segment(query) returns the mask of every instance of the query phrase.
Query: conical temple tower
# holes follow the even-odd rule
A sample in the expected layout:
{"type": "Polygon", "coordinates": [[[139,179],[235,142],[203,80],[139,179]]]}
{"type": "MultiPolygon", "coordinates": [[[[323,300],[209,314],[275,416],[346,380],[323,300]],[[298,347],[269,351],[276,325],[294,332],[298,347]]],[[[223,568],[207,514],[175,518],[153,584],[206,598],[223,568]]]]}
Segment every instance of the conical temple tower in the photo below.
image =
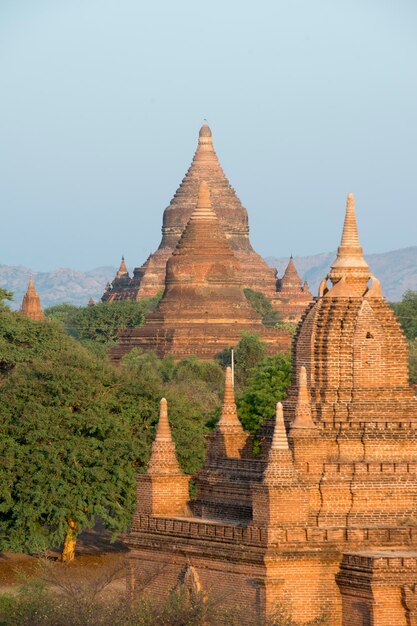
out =
{"type": "Polygon", "coordinates": [[[130,299],[130,288],[131,280],[125,261],[124,256],[122,256],[121,263],[114,279],[111,284],[107,283],[105,292],[102,298],[103,301],[111,302],[115,300],[130,299]]]}
{"type": "Polygon", "coordinates": [[[21,313],[26,316],[34,320],[40,321],[44,319],[44,314],[42,310],[39,296],[35,288],[32,276],[30,276],[28,288],[23,298],[21,308],[21,313]]]}
{"type": "Polygon", "coordinates": [[[141,511],[155,515],[187,515],[187,504],[189,499],[188,486],[190,477],[183,474],[180,469],[168,419],[168,410],[166,398],[162,398],[160,404],[160,416],[148,466],[147,474],[138,474],[137,479],[137,498],[141,503],[141,511]]]}
{"type": "Polygon", "coordinates": [[[295,322],[299,321],[303,313],[312,300],[312,295],[306,281],[303,283],[298,273],[292,255],[282,278],[277,280],[277,293],[271,299],[273,306],[281,315],[284,321],[295,322]]]}
{"type": "MultiPolygon", "coordinates": [[[[144,500],[138,497],[137,512],[128,540],[131,558],[147,576],[154,593],[170,593],[191,563],[202,593],[207,593],[214,603],[228,605],[233,614],[241,606],[240,623],[245,626],[272,621],[278,608],[288,608],[293,624],[327,623],[331,626],[413,626],[417,621],[417,398],[409,384],[407,343],[396,318],[383,296],[378,281],[372,277],[359,244],[353,197],[349,195],[341,244],[329,274],[320,287],[320,293],[303,316],[294,339],[292,384],[284,404],[277,403],[275,419],[268,420],[258,438],[262,445],[262,454],[255,454],[252,437],[244,433],[237,418],[230,371],[226,375],[226,387],[221,419],[208,440],[208,450],[204,468],[195,476],[196,496],[190,503],[190,516],[143,513],[144,500]]],[[[200,206],[201,218],[212,224],[209,206],[200,206]]],[[[178,276],[172,267],[172,285],[178,276]]]]}
{"type": "Polygon", "coordinates": [[[177,246],[167,263],[165,292],[154,313],[149,315],[143,327],[121,331],[119,335],[119,344],[112,354],[116,360],[134,347],[155,350],[161,357],[170,354],[180,357],[192,355],[210,359],[225,348],[237,344],[243,331],[258,333],[269,346],[272,352],[288,349],[290,342],[288,331],[282,330],[268,330],[262,324],[261,319],[248,302],[243,292],[239,262],[212,206],[207,182],[201,181],[198,202],[192,214],[177,246]]]}
{"type": "Polygon", "coordinates": [[[102,296],[105,301],[127,297],[134,299],[153,296],[165,289],[166,263],[173,252],[197,204],[200,183],[204,180],[208,184],[214,209],[231,248],[239,261],[241,269],[241,279],[244,286],[271,296],[275,291],[275,273],[253,249],[249,240],[248,215],[224,173],[213,146],[212,133],[206,122],[200,129],[197,148],[192,163],[169,205],[164,211],[161,242],[156,252],[152,254],[142,266],[134,270],[133,277],[124,283],[113,283],[112,288],[102,296]]]}

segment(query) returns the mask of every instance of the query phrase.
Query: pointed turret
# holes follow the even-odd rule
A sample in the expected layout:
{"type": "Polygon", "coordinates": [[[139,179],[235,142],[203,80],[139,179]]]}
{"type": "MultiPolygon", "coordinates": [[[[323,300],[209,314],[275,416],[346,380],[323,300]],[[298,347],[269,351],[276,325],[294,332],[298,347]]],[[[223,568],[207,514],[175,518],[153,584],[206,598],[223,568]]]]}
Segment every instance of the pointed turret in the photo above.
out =
{"type": "Polygon", "coordinates": [[[296,432],[300,429],[304,431],[315,430],[316,426],[312,418],[310,400],[307,384],[307,372],[305,366],[301,366],[299,374],[298,395],[295,413],[295,419],[291,426],[290,434],[293,436],[298,433],[296,432]]]}
{"type": "Polygon", "coordinates": [[[307,283],[303,284],[295,265],[292,254],[289,261],[282,278],[276,281],[277,292],[271,300],[274,307],[279,313],[284,321],[295,322],[299,321],[303,313],[312,300],[312,295],[309,290],[307,283]]]}
{"type": "Polygon", "coordinates": [[[21,308],[21,313],[26,316],[34,320],[40,321],[44,319],[44,314],[42,310],[39,296],[35,288],[32,276],[30,276],[28,288],[23,298],[21,308]]]}
{"type": "Polygon", "coordinates": [[[152,450],[148,468],[148,474],[155,475],[180,473],[178,461],[176,456],[175,445],[172,438],[168,417],[168,411],[166,398],[162,398],[160,402],[160,414],[155,439],[152,446],[152,450]]]}
{"type": "Polygon", "coordinates": [[[237,409],[235,401],[231,367],[230,366],[226,368],[226,374],[224,398],[221,413],[221,417],[218,423],[218,427],[222,432],[229,433],[232,431],[236,433],[243,433],[243,429],[237,415],[237,409]]]}
{"type": "Polygon", "coordinates": [[[363,256],[363,251],[359,241],[358,231],[355,212],[354,195],[349,193],[347,199],[346,211],[341,241],[336,258],[332,265],[328,276],[334,286],[328,293],[328,297],[362,295],[371,276],[369,267],[363,256]],[[337,283],[343,279],[345,280],[338,288],[337,283]]]}
{"type": "Polygon", "coordinates": [[[280,290],[291,289],[302,289],[302,282],[294,263],[293,256],[291,255],[287,266],[283,276],[280,282],[280,290]]]}
{"type": "Polygon", "coordinates": [[[165,515],[184,515],[189,514],[188,507],[189,494],[188,489],[189,477],[181,472],[177,458],[168,418],[167,400],[163,397],[160,402],[160,414],[147,472],[137,475],[137,504],[136,513],[141,514],[149,514],[158,516],[165,515]]]}
{"type": "Polygon", "coordinates": [[[95,302],[93,298],[91,296],[88,303],[88,307],[93,307],[95,304],[95,302]]]}
{"type": "Polygon", "coordinates": [[[232,377],[232,371],[230,365],[226,370],[224,398],[222,406],[220,419],[216,427],[209,440],[208,451],[207,455],[209,459],[216,457],[240,458],[248,436],[244,431],[237,414],[232,377]]]}
{"type": "Polygon", "coordinates": [[[124,256],[122,256],[121,262],[118,270],[116,275],[118,278],[123,277],[129,277],[129,273],[125,262],[124,256]]]}
{"type": "Polygon", "coordinates": [[[264,475],[264,482],[271,484],[277,481],[286,480],[294,475],[294,471],[291,453],[289,448],[283,413],[283,405],[279,401],[276,406],[276,411],[274,429],[271,445],[268,456],[267,465],[264,475]]]}
{"type": "Polygon", "coordinates": [[[292,455],[290,450],[284,420],[282,403],[277,402],[274,429],[262,482],[253,485],[253,524],[268,527],[272,531],[273,527],[285,524],[305,524],[307,512],[307,499],[305,489],[299,479],[299,475],[294,466],[292,455]]]}

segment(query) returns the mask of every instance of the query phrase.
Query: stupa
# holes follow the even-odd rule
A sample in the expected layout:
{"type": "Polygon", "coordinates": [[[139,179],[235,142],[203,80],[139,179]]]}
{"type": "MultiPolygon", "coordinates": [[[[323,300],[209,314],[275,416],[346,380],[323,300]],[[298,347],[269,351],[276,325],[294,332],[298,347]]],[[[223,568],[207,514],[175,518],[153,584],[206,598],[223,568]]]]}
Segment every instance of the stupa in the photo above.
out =
{"type": "Polygon", "coordinates": [[[34,320],[39,321],[44,319],[44,314],[41,307],[41,302],[38,294],[35,288],[32,276],[30,276],[28,288],[23,298],[21,307],[20,312],[24,315],[34,320]]]}
{"type": "Polygon", "coordinates": [[[143,327],[124,330],[119,333],[118,345],[113,352],[113,358],[117,360],[134,347],[153,350],[160,356],[171,354],[179,358],[191,355],[209,359],[227,347],[237,344],[244,331],[258,334],[269,346],[271,351],[288,350],[291,342],[288,332],[284,330],[271,330],[264,327],[260,317],[249,304],[243,292],[240,263],[221,225],[219,217],[212,207],[208,185],[204,180],[199,185],[198,202],[174,251],[167,262],[166,283],[164,294],[155,311],[149,315],[143,327]]]}
{"type": "Polygon", "coordinates": [[[410,626],[417,623],[417,399],[409,384],[407,344],[403,332],[365,260],[359,243],[353,197],[349,194],[343,233],[336,260],[321,284],[319,294],[300,321],[293,345],[293,383],[283,407],[277,404],[275,420],[266,423],[260,436],[261,454],[254,457],[251,437],[243,431],[237,418],[229,374],[221,419],[209,439],[205,465],[195,478],[197,497],[189,499],[183,486],[184,478],[179,471],[178,491],[153,482],[155,463],[148,469],[148,481],[139,475],[136,511],[128,538],[133,588],[139,590],[148,581],[147,592],[167,595],[181,582],[198,581],[198,588],[216,603],[227,604],[232,612],[241,609],[240,624],[261,623],[278,608],[287,608],[296,624],[326,623],[330,626],[410,626]],[[163,512],[151,511],[146,502],[159,502],[163,492],[166,496],[163,512]]]}
{"type": "Polygon", "coordinates": [[[313,297],[306,281],[302,282],[297,270],[292,255],[282,278],[277,280],[277,293],[271,298],[271,302],[275,309],[279,311],[284,321],[293,322],[298,322],[306,308],[312,301],[313,297]]]}
{"type": "Polygon", "coordinates": [[[204,180],[209,186],[213,207],[233,251],[240,263],[242,285],[270,296],[275,292],[275,270],[269,267],[261,257],[252,248],[249,237],[248,214],[224,173],[214,149],[211,130],[206,122],[200,129],[197,149],[190,167],[187,172],[169,205],[165,210],[163,216],[162,239],[158,249],[151,255],[141,267],[135,269],[132,277],[119,281],[117,275],[110,288],[105,291],[102,300],[107,301],[126,298],[135,299],[153,296],[165,290],[166,263],[174,250],[191,215],[196,207],[200,183],[204,180]]]}

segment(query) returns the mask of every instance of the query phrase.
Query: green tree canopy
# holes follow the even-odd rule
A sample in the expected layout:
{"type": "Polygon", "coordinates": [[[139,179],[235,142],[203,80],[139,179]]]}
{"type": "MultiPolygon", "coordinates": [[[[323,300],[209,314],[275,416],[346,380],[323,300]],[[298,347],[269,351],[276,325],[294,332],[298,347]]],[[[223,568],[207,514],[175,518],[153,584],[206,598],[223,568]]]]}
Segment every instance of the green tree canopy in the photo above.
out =
{"type": "Polygon", "coordinates": [[[408,340],[413,340],[417,338],[417,291],[408,290],[405,293],[401,301],[397,303],[391,303],[391,306],[396,314],[397,317],[402,326],[408,340]]]}
{"type": "Polygon", "coordinates": [[[109,398],[118,384],[117,374],[63,333],[55,323],[33,321],[14,313],[1,312],[2,343],[1,354],[8,367],[3,373],[0,389],[0,457],[5,460],[0,466],[0,549],[27,551],[58,545],[67,537],[93,524],[94,515],[99,515],[107,526],[115,531],[125,529],[130,519],[134,501],[134,450],[131,442],[129,421],[121,414],[112,413],[109,398]]]}
{"type": "Polygon", "coordinates": [[[93,342],[106,345],[116,342],[119,330],[136,327],[142,325],[147,314],[155,308],[160,298],[160,294],[152,298],[144,299],[139,301],[125,300],[110,302],[100,302],[92,306],[78,307],[68,304],[61,304],[45,309],[45,315],[61,322],[67,334],[84,343],[93,342]]]}
{"type": "Polygon", "coordinates": [[[244,391],[237,399],[238,413],[244,428],[251,433],[256,433],[262,425],[266,419],[274,417],[276,403],[284,399],[288,388],[291,382],[291,360],[289,355],[279,354],[272,356],[267,356],[253,367],[249,374],[246,387],[244,391]]]}

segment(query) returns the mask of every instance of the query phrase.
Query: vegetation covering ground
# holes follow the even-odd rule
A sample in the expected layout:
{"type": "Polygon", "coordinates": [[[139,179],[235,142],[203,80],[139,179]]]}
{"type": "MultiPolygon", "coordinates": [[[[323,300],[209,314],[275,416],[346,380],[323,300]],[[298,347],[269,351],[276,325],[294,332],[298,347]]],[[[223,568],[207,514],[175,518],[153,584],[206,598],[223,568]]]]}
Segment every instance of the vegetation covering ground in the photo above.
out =
{"type": "MultiPolygon", "coordinates": [[[[83,308],[60,304],[47,310],[45,323],[32,321],[10,310],[7,305],[10,293],[0,289],[0,494],[0,550],[41,554],[48,547],[60,548],[63,560],[72,558],[78,533],[93,525],[97,515],[114,535],[128,527],[134,505],[134,476],[146,468],[157,421],[159,400],[163,395],[168,399],[170,420],[181,466],[186,473],[193,473],[201,467],[205,452],[205,434],[214,427],[219,417],[224,383],[224,367],[230,363],[230,348],[219,354],[216,362],[203,362],[190,358],[175,362],[172,358],[159,359],[154,353],[135,350],[124,358],[119,368],[114,368],[107,359],[107,352],[116,340],[118,328],[141,325],[158,300],[104,304],[83,308]]],[[[123,596],[99,595],[107,584],[94,583],[93,589],[76,587],[74,580],[52,583],[38,576],[22,585],[19,593],[0,595],[0,625],[139,624],[180,624],[223,623],[215,599],[189,598],[180,588],[163,604],[141,603],[127,610],[123,596]]],[[[291,376],[289,355],[267,356],[265,346],[256,336],[247,334],[235,348],[235,386],[239,415],[246,430],[255,434],[266,419],[273,416],[276,402],[284,398],[291,376]]],[[[410,379],[417,384],[417,293],[409,291],[401,302],[392,304],[410,344],[410,379]]],[[[278,607],[270,626],[296,626],[289,611],[278,607]]],[[[263,300],[250,294],[262,316],[270,310],[263,300]]],[[[241,615],[228,613],[227,624],[240,623],[241,615]]],[[[327,624],[323,616],[313,624],[327,624]]]]}
{"type": "MultiPolygon", "coordinates": [[[[230,363],[230,350],[220,355],[218,362],[202,362],[192,357],[176,362],[171,358],[160,359],[154,353],[134,350],[124,358],[119,368],[113,367],[107,359],[107,351],[114,344],[118,328],[143,324],[145,314],[155,306],[156,300],[103,304],[82,308],[62,304],[46,310],[47,321],[37,323],[7,308],[8,293],[2,291],[0,310],[0,452],[3,462],[0,467],[0,550],[38,552],[48,547],[62,546],[62,559],[72,559],[78,533],[94,524],[97,515],[112,532],[117,533],[128,527],[134,507],[134,476],[146,468],[157,421],[159,401],[164,395],[168,401],[170,421],[181,467],[186,473],[193,473],[201,467],[205,452],[205,435],[219,419],[224,384],[224,366],[230,363]]],[[[284,398],[290,379],[290,361],[287,355],[267,356],[264,345],[254,335],[244,335],[235,350],[237,402],[244,426],[249,432],[256,432],[265,419],[273,416],[276,402],[284,398]]]]}

